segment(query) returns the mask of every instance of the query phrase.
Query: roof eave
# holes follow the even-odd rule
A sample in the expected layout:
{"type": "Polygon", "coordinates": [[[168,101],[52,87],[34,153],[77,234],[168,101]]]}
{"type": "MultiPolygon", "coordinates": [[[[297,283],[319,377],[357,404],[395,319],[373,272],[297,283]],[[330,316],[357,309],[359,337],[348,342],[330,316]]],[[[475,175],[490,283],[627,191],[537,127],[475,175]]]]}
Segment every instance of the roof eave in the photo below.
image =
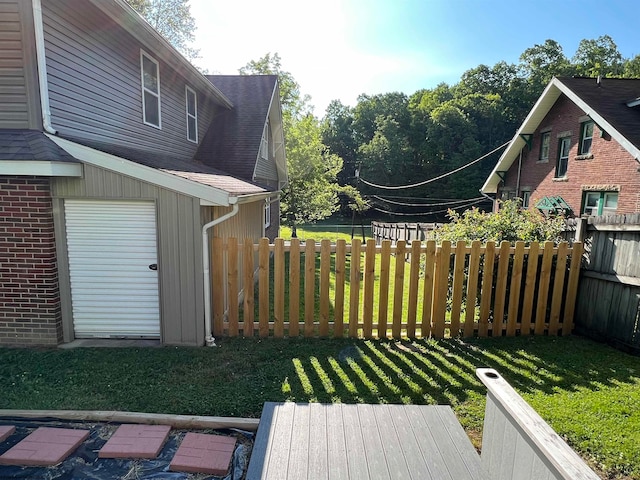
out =
{"type": "Polygon", "coordinates": [[[533,132],[539,125],[549,111],[560,95],[559,82],[555,77],[547,86],[519,128],[516,132],[509,145],[500,157],[496,165],[480,190],[484,194],[496,193],[498,185],[501,179],[498,173],[509,169],[517,157],[521,150],[526,144],[521,135],[533,132]]]}
{"type": "Polygon", "coordinates": [[[224,190],[200,183],[147,166],[61,138],[46,134],[50,139],[74,157],[84,163],[125,175],[147,183],[152,184],[206,201],[213,205],[222,206],[228,206],[234,203],[235,196],[224,190]]]}
{"type": "Polygon", "coordinates": [[[226,108],[233,108],[232,102],[218,89],[174,47],[161,35],[124,0],[90,0],[94,5],[115,21],[135,38],[175,70],[187,75],[189,80],[197,87],[206,92],[226,108]],[[131,28],[132,23],[142,28],[131,28]]]}

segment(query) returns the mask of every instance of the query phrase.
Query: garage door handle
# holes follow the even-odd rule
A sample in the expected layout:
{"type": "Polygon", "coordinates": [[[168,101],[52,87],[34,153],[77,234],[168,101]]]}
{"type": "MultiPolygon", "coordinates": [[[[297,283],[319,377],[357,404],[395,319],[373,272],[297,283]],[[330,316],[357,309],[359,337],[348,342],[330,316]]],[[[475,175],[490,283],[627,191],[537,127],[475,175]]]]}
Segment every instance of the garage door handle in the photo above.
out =
{"type": "Polygon", "coordinates": [[[158,267],[158,265],[156,264],[150,264],[148,268],[151,270],[156,271],[157,271],[158,267]]]}

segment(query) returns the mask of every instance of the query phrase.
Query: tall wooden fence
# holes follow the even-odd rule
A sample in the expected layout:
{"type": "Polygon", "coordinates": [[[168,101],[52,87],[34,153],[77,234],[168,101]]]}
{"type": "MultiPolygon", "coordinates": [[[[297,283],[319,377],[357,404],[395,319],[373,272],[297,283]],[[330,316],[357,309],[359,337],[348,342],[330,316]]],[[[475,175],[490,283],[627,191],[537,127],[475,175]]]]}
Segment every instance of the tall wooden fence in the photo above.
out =
{"type": "Polygon", "coordinates": [[[550,242],[525,246],[524,242],[482,245],[478,242],[457,244],[414,241],[409,245],[399,240],[394,246],[388,239],[379,246],[371,239],[364,245],[356,238],[350,246],[343,241],[332,244],[327,240],[318,243],[309,239],[304,245],[294,238],[289,244],[278,238],[273,245],[265,238],[256,246],[250,241],[239,244],[238,240],[215,238],[212,247],[213,335],[276,337],[304,337],[402,338],[458,336],[501,336],[570,333],[572,329],[582,244],[578,241],[570,248],[566,242],[556,247],[550,242]],[[244,292],[239,295],[240,277],[244,277],[244,292]],[[256,269],[259,275],[257,284],[253,282],[256,269]],[[410,252],[410,262],[403,261],[410,252]]]}
{"type": "Polygon", "coordinates": [[[636,353],[640,353],[640,213],[627,215],[592,217],[582,220],[583,224],[581,228],[586,252],[581,277],[578,301],[576,327],[581,333],[614,343],[631,350],[636,353]]]}

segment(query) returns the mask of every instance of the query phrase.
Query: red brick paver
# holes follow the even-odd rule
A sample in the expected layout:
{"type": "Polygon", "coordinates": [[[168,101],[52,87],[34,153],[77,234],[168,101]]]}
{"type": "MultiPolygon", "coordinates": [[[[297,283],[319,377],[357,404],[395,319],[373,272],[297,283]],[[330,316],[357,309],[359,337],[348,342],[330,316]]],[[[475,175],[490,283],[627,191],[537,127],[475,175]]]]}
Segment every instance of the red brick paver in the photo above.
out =
{"type": "Polygon", "coordinates": [[[50,466],[55,465],[61,462],[70,454],[88,437],[90,432],[86,430],[68,429],[60,428],[40,427],[2,455],[0,458],[0,464],[9,465],[32,466],[50,466]]]}
{"type": "Polygon", "coordinates": [[[15,430],[15,426],[0,426],[0,442],[3,441],[11,435],[15,430]]]}
{"type": "Polygon", "coordinates": [[[155,458],[159,453],[166,440],[171,429],[171,426],[159,425],[137,425],[123,424],[116,431],[99,452],[99,458],[155,458]]]}
{"type": "Polygon", "coordinates": [[[218,476],[222,476],[227,474],[235,446],[236,440],[234,437],[206,434],[192,433],[190,432],[185,435],[184,439],[170,463],[169,470],[193,473],[204,473],[218,476]]]}

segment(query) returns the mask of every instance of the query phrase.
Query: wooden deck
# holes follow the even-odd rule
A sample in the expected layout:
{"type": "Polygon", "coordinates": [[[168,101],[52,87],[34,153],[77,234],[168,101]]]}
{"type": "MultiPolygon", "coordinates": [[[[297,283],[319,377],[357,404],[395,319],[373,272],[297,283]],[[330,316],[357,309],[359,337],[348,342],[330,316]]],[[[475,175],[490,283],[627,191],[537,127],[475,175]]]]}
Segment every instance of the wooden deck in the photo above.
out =
{"type": "Polygon", "coordinates": [[[267,402],[264,406],[247,474],[247,480],[272,479],[310,480],[315,479],[376,479],[463,480],[488,479],[481,466],[480,458],[449,406],[312,404],[280,403],[267,402]]]}

